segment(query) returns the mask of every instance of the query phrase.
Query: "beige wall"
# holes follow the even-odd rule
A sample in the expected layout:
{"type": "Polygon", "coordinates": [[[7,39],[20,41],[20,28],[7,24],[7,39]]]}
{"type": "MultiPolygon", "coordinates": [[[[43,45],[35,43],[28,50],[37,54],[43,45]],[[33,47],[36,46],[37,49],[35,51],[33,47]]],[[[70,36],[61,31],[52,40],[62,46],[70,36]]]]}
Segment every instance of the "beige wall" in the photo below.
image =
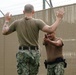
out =
{"type": "MultiPolygon", "coordinates": [[[[73,5],[65,6],[62,7],[65,9],[65,14],[63,19],[58,28],[56,32],[58,37],[61,37],[63,39],[64,43],[64,50],[63,52],[64,56],[67,60],[68,66],[65,72],[65,75],[76,75],[76,64],[75,66],[76,62],[76,32],[75,34],[76,30],[76,4],[73,5]]],[[[3,23],[4,22],[4,18],[0,18],[0,75],[17,75],[16,68],[16,63],[17,65],[15,55],[18,50],[18,41],[16,32],[13,33],[9,35],[5,36],[3,36],[1,32],[3,23]]],[[[60,8],[59,6],[58,8],[54,8],[54,11],[51,10],[53,9],[49,9],[41,11],[36,12],[34,16],[36,18],[43,19],[47,24],[51,25],[51,23],[53,23],[55,19],[55,17],[54,12],[60,8]]],[[[42,42],[42,38],[44,37],[44,33],[40,31],[39,42],[41,54],[41,58],[40,65],[41,65],[39,70],[39,74],[37,75],[46,75],[46,68],[45,70],[44,65],[43,63],[46,58],[45,48],[43,47],[42,42]]],[[[13,16],[12,19],[12,21],[19,18],[23,17],[23,15],[16,15],[18,16],[13,16]]]]}

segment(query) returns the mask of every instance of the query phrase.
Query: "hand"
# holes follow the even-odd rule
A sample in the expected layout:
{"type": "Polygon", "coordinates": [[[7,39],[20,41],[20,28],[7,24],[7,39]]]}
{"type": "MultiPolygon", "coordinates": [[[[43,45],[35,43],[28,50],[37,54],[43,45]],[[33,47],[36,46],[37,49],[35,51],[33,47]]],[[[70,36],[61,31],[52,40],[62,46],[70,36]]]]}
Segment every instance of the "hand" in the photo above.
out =
{"type": "Polygon", "coordinates": [[[11,20],[11,16],[12,16],[11,14],[10,16],[8,11],[5,15],[5,21],[9,21],[8,22],[11,20]]]}
{"type": "Polygon", "coordinates": [[[45,38],[47,38],[47,34],[45,34],[45,38]]]}
{"type": "Polygon", "coordinates": [[[56,16],[58,19],[62,19],[64,14],[64,9],[62,8],[60,9],[56,12],[56,16]]]}
{"type": "Polygon", "coordinates": [[[50,39],[48,38],[44,38],[45,43],[46,42],[50,42],[50,39]]]}

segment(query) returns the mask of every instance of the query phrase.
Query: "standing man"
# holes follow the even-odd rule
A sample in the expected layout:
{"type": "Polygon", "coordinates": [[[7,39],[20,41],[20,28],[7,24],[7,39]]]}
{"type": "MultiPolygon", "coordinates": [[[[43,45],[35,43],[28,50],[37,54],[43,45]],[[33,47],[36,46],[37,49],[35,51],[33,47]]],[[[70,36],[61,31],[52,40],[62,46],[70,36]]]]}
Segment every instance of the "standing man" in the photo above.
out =
{"type": "Polygon", "coordinates": [[[64,75],[64,68],[66,67],[66,63],[64,58],[63,57],[63,52],[62,54],[63,46],[64,45],[62,40],[59,38],[55,37],[55,32],[54,32],[50,34],[46,34],[44,40],[43,45],[45,45],[47,56],[47,61],[46,59],[44,63],[45,65],[46,69],[47,67],[47,75],[64,75]]]}
{"type": "Polygon", "coordinates": [[[5,22],[3,26],[2,33],[3,35],[7,35],[15,31],[17,32],[17,34],[19,42],[20,47],[19,45],[19,51],[16,55],[17,61],[18,62],[17,69],[18,75],[37,75],[39,66],[40,55],[39,50],[38,44],[39,30],[43,30],[41,31],[46,32],[53,33],[51,32],[55,31],[63,17],[64,11],[65,10],[61,9],[56,13],[56,21],[50,26],[45,23],[41,20],[39,19],[35,19],[32,17],[34,14],[34,9],[33,5],[29,4],[25,5],[23,13],[24,13],[24,17],[20,19],[16,20],[12,23],[9,25],[9,20],[10,22],[11,17],[8,12],[5,16],[5,22]]]}

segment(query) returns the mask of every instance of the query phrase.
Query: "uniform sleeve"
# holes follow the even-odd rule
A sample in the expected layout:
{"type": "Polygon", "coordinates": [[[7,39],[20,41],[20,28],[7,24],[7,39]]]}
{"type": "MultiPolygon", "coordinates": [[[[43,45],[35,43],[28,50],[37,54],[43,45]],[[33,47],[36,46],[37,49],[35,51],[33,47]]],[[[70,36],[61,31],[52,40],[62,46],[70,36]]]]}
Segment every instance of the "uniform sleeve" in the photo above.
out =
{"type": "Polygon", "coordinates": [[[9,33],[16,31],[16,29],[17,21],[15,21],[11,23],[9,27],[9,31],[7,32],[11,32],[9,33]]]}
{"type": "Polygon", "coordinates": [[[42,28],[47,24],[45,22],[39,19],[38,21],[37,19],[37,24],[40,30],[42,30],[42,28]]]}

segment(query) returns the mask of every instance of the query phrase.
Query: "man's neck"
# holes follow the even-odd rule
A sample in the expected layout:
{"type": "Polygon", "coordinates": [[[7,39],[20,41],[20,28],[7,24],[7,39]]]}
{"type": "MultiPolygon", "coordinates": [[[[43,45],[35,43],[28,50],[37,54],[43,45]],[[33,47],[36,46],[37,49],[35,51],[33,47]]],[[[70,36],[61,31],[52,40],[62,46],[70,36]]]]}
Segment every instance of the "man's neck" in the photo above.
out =
{"type": "Polygon", "coordinates": [[[28,18],[32,18],[32,14],[27,14],[26,12],[25,17],[28,18]]]}

